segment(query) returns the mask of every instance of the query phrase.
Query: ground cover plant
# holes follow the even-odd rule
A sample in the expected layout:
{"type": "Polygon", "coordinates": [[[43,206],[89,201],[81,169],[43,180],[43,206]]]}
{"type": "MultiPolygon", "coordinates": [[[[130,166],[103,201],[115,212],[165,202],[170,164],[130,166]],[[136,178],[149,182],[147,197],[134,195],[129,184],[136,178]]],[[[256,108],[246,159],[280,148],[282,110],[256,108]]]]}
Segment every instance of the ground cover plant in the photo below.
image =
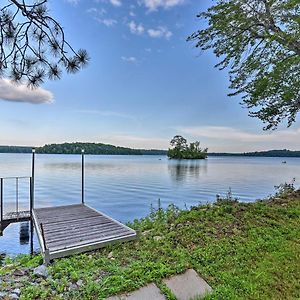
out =
{"type": "Polygon", "coordinates": [[[129,225],[137,231],[139,236],[136,241],[110,246],[101,250],[56,260],[48,268],[48,275],[44,278],[33,275],[33,268],[42,263],[41,255],[34,256],[24,255],[6,261],[0,270],[0,291],[10,292],[14,289],[20,289],[20,299],[104,299],[109,296],[137,289],[151,282],[155,282],[162,290],[168,299],[176,299],[163,283],[162,279],[184,271],[189,268],[195,269],[213,288],[213,293],[205,299],[300,299],[300,191],[295,191],[292,185],[280,185],[276,195],[265,200],[252,203],[240,203],[229,194],[225,199],[219,197],[214,204],[196,206],[188,210],[180,210],[171,205],[167,210],[153,209],[148,217],[133,222],[129,225]]]}

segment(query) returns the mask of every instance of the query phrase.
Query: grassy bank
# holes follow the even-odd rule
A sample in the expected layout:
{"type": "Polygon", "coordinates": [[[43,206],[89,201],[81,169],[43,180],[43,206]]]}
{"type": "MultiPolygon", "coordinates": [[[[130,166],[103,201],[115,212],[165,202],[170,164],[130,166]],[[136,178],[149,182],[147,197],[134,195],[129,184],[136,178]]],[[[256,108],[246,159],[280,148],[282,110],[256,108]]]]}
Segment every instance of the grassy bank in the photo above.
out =
{"type": "Polygon", "coordinates": [[[273,198],[255,203],[239,203],[231,199],[219,200],[215,204],[195,207],[187,211],[181,211],[172,206],[166,211],[152,211],[149,217],[135,222],[130,225],[139,232],[139,237],[137,241],[109,247],[98,251],[57,260],[48,268],[49,274],[46,279],[36,278],[31,269],[41,263],[41,257],[20,256],[14,260],[7,261],[0,271],[0,290],[18,287],[21,291],[20,299],[102,299],[111,295],[133,290],[154,281],[165,293],[168,299],[175,299],[162,283],[162,279],[176,273],[180,273],[189,268],[195,269],[212,287],[215,292],[206,299],[300,299],[300,191],[285,190],[273,198]],[[17,270],[24,270],[24,276],[17,276],[17,270]]]}

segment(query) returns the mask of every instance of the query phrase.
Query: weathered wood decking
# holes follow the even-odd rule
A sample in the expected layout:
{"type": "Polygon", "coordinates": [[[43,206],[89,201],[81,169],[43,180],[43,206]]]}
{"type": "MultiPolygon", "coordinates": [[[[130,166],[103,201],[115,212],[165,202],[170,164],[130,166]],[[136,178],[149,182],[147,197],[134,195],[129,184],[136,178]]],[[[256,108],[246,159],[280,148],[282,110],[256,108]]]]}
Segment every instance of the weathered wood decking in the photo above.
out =
{"type": "Polygon", "coordinates": [[[46,264],[51,260],[55,258],[67,256],[72,254],[91,250],[99,248],[111,243],[131,240],[136,237],[136,232],[128,227],[109,217],[83,204],[73,205],[34,209],[32,215],[33,220],[40,244],[42,253],[46,264]]]}

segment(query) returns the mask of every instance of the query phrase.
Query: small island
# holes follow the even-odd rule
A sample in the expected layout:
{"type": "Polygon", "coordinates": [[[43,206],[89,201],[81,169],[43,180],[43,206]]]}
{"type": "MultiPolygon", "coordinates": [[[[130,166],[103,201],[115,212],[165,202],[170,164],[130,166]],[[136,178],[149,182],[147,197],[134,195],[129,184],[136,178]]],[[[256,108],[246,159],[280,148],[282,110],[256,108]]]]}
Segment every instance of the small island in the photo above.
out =
{"type": "Polygon", "coordinates": [[[200,142],[198,141],[193,142],[188,145],[187,140],[183,137],[179,135],[177,135],[173,137],[173,138],[170,142],[171,148],[169,148],[167,154],[170,159],[206,159],[208,154],[207,155],[208,148],[201,149],[200,146],[200,142]]]}

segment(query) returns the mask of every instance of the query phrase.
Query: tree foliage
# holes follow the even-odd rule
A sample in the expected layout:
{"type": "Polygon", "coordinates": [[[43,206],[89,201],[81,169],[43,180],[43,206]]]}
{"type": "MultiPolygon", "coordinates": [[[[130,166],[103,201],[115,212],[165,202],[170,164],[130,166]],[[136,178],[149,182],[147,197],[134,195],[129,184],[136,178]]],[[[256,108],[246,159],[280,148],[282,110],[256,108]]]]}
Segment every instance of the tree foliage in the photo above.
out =
{"type": "Polygon", "coordinates": [[[0,77],[8,77],[15,82],[19,82],[26,81],[30,87],[36,87],[42,83],[46,77],[52,80],[61,78],[62,71],[65,70],[69,73],[73,73],[79,71],[82,67],[86,65],[89,59],[86,50],[81,49],[76,52],[65,38],[64,31],[60,23],[50,16],[47,7],[47,0],[43,0],[35,2],[29,1],[7,0],[0,8],[0,77]]]}
{"type": "Polygon", "coordinates": [[[116,146],[108,144],[98,143],[88,143],[77,142],[73,143],[51,144],[47,144],[42,147],[35,148],[37,153],[54,154],[80,154],[83,148],[86,154],[101,155],[165,155],[167,151],[161,150],[157,150],[153,149],[151,150],[139,149],[135,149],[123,147],[116,146]]]}
{"type": "Polygon", "coordinates": [[[300,0],[218,0],[217,3],[204,12],[200,13],[198,17],[207,21],[208,25],[204,28],[193,33],[187,40],[196,41],[196,46],[202,50],[212,49],[220,61],[216,66],[220,69],[230,68],[230,87],[233,91],[228,95],[233,96],[242,94],[242,102],[249,110],[249,116],[257,117],[265,123],[264,129],[275,129],[282,121],[286,120],[289,127],[295,120],[300,108],[300,0]]]}
{"type": "Polygon", "coordinates": [[[200,143],[199,141],[193,142],[188,145],[186,139],[179,135],[177,135],[173,137],[173,138],[170,142],[171,148],[168,149],[168,154],[167,154],[169,158],[180,159],[204,159],[207,157],[207,153],[208,149],[207,148],[203,149],[200,148],[200,143]]]}

